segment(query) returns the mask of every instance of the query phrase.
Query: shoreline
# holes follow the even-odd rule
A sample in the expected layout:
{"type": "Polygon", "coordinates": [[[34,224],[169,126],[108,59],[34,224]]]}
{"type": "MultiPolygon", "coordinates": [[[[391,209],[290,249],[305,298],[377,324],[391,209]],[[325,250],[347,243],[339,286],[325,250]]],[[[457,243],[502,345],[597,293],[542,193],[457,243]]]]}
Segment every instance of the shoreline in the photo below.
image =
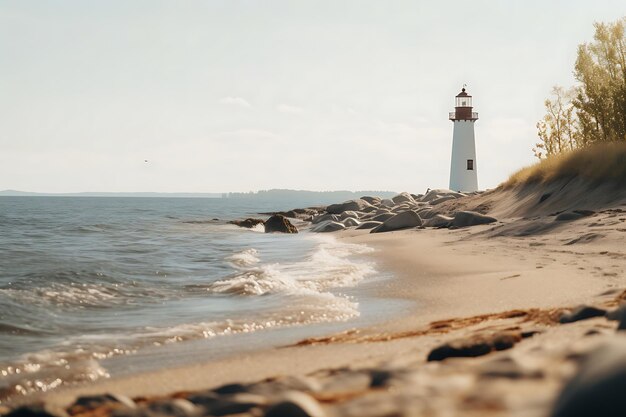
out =
{"type": "MultiPolygon", "coordinates": [[[[356,231],[341,232],[335,235],[339,241],[369,245],[380,269],[393,271],[393,278],[365,290],[375,292],[379,297],[405,300],[415,303],[402,315],[380,323],[324,336],[306,338],[287,346],[248,352],[232,357],[185,367],[132,375],[84,386],[65,388],[39,397],[52,405],[67,406],[75,397],[109,392],[132,397],[163,397],[178,392],[198,391],[233,383],[263,386],[265,379],[306,378],[336,372],[363,372],[368,369],[392,369],[400,375],[410,371],[425,378],[427,386],[458,378],[464,381],[461,387],[437,388],[435,398],[450,407],[461,407],[469,397],[478,395],[477,416],[497,402],[497,410],[525,409],[531,405],[512,398],[519,395],[520,384],[541,412],[533,415],[543,415],[564,383],[574,373],[573,352],[586,352],[613,338],[616,323],[599,317],[565,326],[558,324],[558,315],[580,304],[589,304],[611,309],[620,302],[625,285],[626,255],[623,250],[626,234],[614,225],[626,221],[626,213],[616,215],[608,210],[548,233],[521,237],[493,236],[494,231],[514,226],[522,220],[513,218],[497,224],[450,230],[415,229],[379,234],[356,231]],[[515,348],[469,360],[457,359],[430,366],[426,359],[435,347],[451,340],[481,340],[503,332],[512,332],[515,348]],[[481,377],[484,367],[504,359],[515,362],[514,381],[481,377]],[[573,244],[567,243],[587,234],[590,227],[603,235],[601,239],[573,244]]],[[[340,408],[352,403],[329,401],[328,406],[340,408]]],[[[385,403],[398,400],[390,394],[376,400],[385,403]]],[[[364,391],[358,401],[366,401],[373,393],[364,391]]],[[[423,401],[423,395],[414,401],[423,401]]]]}

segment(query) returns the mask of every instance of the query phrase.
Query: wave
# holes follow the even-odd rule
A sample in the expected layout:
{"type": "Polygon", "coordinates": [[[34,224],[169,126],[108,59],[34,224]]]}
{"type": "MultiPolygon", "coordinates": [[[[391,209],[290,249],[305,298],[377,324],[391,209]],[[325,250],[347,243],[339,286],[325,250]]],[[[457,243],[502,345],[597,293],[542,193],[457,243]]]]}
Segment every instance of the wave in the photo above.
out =
{"type": "MultiPolygon", "coordinates": [[[[65,333],[63,342],[0,364],[0,403],[8,397],[53,389],[57,387],[109,377],[107,371],[99,364],[100,360],[114,356],[131,354],[146,347],[169,344],[188,340],[260,331],[279,327],[296,326],[318,323],[345,321],[359,316],[358,301],[337,291],[354,286],[374,272],[373,264],[353,258],[371,251],[367,246],[342,243],[329,236],[313,236],[317,247],[304,259],[278,263],[263,263],[263,250],[250,247],[222,258],[235,272],[217,281],[196,282],[181,286],[179,279],[159,281],[160,287],[123,278],[115,279],[106,275],[81,271],[56,271],[50,274],[26,276],[24,281],[0,288],[0,304],[23,306],[29,309],[29,314],[41,313],[43,318],[51,306],[70,309],[95,308],[112,308],[130,303],[175,299],[183,300],[191,294],[198,300],[204,300],[208,294],[232,298],[233,306],[246,304],[242,310],[233,309],[226,317],[217,315],[207,320],[187,318],[193,322],[122,327],[101,328],[95,333],[85,333],[73,328],[71,333],[65,333]]],[[[15,315],[0,324],[0,333],[30,337],[30,331],[56,332],[45,319],[35,320],[37,316],[26,322],[15,315]],[[47,323],[49,328],[35,329],[28,323],[47,323]]],[[[7,309],[21,315],[19,307],[7,309]]],[[[4,346],[0,340],[0,352],[4,346]]]]}
{"type": "Polygon", "coordinates": [[[353,255],[369,252],[373,249],[363,245],[340,243],[331,238],[320,238],[321,242],[317,249],[309,258],[299,262],[278,264],[255,265],[259,262],[256,251],[252,248],[229,257],[232,262],[239,267],[240,271],[226,278],[205,286],[209,292],[236,295],[261,295],[278,293],[301,294],[319,294],[334,288],[353,286],[375,271],[371,263],[355,261],[347,258],[353,255]]]}

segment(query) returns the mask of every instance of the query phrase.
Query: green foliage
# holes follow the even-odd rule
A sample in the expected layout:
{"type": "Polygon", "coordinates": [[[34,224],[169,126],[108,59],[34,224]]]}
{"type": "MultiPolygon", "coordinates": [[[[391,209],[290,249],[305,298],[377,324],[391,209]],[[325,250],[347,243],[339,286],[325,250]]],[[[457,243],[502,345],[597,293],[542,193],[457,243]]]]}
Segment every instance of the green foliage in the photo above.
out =
{"type": "Polygon", "coordinates": [[[574,73],[579,85],[567,90],[557,86],[553,90],[553,98],[545,101],[547,114],[537,125],[540,141],[533,150],[537,158],[549,157],[565,151],[599,142],[615,142],[626,141],[626,17],[611,23],[595,23],[594,41],[579,45],[574,73]]]}

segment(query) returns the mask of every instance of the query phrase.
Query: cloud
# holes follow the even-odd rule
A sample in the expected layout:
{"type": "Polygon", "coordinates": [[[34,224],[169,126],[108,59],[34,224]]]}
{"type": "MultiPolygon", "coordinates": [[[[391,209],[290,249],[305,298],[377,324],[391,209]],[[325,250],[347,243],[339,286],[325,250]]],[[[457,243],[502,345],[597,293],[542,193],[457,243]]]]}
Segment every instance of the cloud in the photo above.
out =
{"type": "Polygon", "coordinates": [[[231,105],[235,105],[240,107],[249,108],[251,107],[251,104],[246,100],[240,97],[233,97],[227,96],[229,97],[223,97],[218,101],[222,104],[231,105]]]}
{"type": "Polygon", "coordinates": [[[298,114],[303,113],[304,109],[299,107],[285,104],[280,104],[277,106],[277,110],[282,113],[298,114]]]}

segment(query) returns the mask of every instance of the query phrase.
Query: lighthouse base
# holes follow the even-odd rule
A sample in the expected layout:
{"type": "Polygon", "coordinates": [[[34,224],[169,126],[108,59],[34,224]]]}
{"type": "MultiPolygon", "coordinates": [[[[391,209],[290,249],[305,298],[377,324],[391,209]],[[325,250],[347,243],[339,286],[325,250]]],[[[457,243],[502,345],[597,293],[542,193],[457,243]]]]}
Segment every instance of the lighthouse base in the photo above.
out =
{"type": "Polygon", "coordinates": [[[454,123],[452,151],[449,189],[461,192],[470,192],[478,190],[477,169],[474,129],[474,120],[455,120],[454,123]]]}

